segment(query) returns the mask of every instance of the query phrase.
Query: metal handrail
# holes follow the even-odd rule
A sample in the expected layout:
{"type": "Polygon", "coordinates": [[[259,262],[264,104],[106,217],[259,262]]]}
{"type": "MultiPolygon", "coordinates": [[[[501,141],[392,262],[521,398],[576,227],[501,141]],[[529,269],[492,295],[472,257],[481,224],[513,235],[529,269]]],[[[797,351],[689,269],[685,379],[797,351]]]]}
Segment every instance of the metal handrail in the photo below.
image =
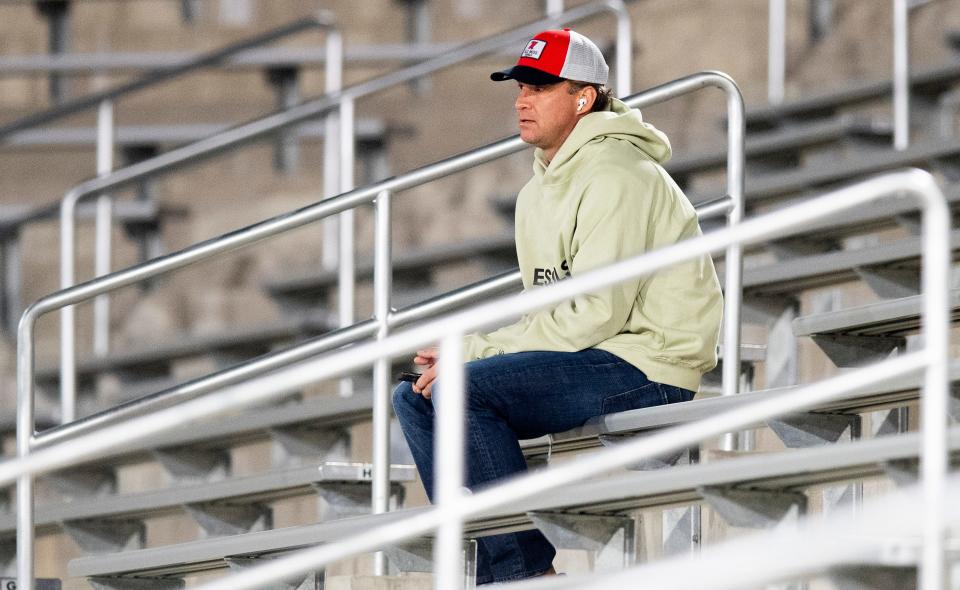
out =
{"type": "MultiPolygon", "coordinates": [[[[342,347],[375,337],[378,331],[378,323],[374,317],[310,339],[279,351],[269,353],[167,389],[141,397],[35,434],[30,447],[34,451],[66,441],[114,424],[182,403],[216,390],[293,364],[342,347]]],[[[513,269],[398,310],[392,310],[388,317],[388,328],[392,330],[413,324],[508,292],[523,289],[520,269],[513,269]]],[[[700,221],[727,215],[732,206],[731,197],[726,196],[698,204],[694,208],[700,221]]]]}
{"type": "MultiPolygon", "coordinates": [[[[546,28],[583,19],[603,13],[611,13],[617,18],[616,63],[616,90],[621,97],[630,94],[631,74],[630,17],[623,0],[602,0],[573,8],[560,15],[543,19],[460,47],[428,60],[305,102],[290,109],[242,124],[232,129],[115,171],[108,175],[86,181],[70,189],[62,199],[60,224],[61,242],[61,287],[65,289],[75,284],[75,209],[79,201],[140,180],[198,163],[223,151],[248,144],[266,135],[339,109],[340,166],[332,169],[338,173],[338,190],[327,193],[352,191],[353,105],[357,99],[438,71],[466,60],[499,50],[520,39],[527,38],[546,28]]],[[[351,324],[354,283],[352,213],[349,207],[341,219],[339,241],[339,261],[340,273],[338,298],[342,325],[351,324]]],[[[61,396],[62,416],[72,415],[75,401],[75,313],[70,306],[61,311],[61,396]]]]}
{"type": "Polygon", "coordinates": [[[218,65],[231,56],[249,49],[274,42],[281,39],[311,29],[332,27],[334,22],[332,14],[326,11],[321,11],[313,16],[299,19],[272,30],[203,54],[197,55],[169,68],[158,68],[147,72],[135,80],[106,90],[86,95],[63,103],[52,109],[28,115],[12,122],[0,125],[0,144],[10,136],[20,131],[35,127],[95,108],[105,101],[112,102],[128,95],[174,79],[207,67],[218,65]]]}
{"type": "MultiPolygon", "coordinates": [[[[130,82],[74,99],[51,109],[30,115],[0,126],[0,148],[9,137],[21,131],[59,120],[94,108],[98,109],[96,150],[97,176],[102,177],[109,175],[113,167],[114,135],[114,106],[116,101],[127,96],[182,77],[208,67],[223,63],[232,56],[311,29],[321,29],[327,31],[328,72],[343,69],[338,48],[342,41],[340,34],[336,31],[332,14],[328,11],[318,11],[313,16],[302,18],[264,33],[191,58],[173,67],[152,70],[130,82]]],[[[102,194],[98,200],[95,224],[95,275],[100,276],[110,272],[112,252],[112,201],[108,195],[102,194]]],[[[101,296],[95,301],[94,318],[93,349],[98,356],[106,355],[109,350],[109,299],[101,296]]],[[[74,413],[73,404],[62,404],[62,418],[67,421],[72,420],[74,413]]],[[[337,158],[338,150],[324,148],[325,158],[337,158]]],[[[68,392],[72,384],[68,379],[68,392]]]]}
{"type": "MultiPolygon", "coordinates": [[[[673,590],[729,590],[745,588],[803,587],[803,584],[782,584],[786,580],[799,580],[830,572],[833,568],[860,565],[865,570],[880,564],[907,569],[913,562],[915,547],[912,540],[918,536],[922,501],[921,491],[912,486],[908,489],[898,487],[847,513],[832,513],[829,521],[808,517],[793,526],[779,526],[701,550],[682,559],[651,563],[616,571],[539,581],[535,590],[607,590],[611,588],[669,588],[673,590]],[[751,567],[742,567],[748,559],[751,567]]],[[[916,588],[909,576],[903,576],[903,586],[897,585],[895,575],[859,587],[880,588],[916,588]]],[[[946,527],[954,530],[960,523],[960,511],[955,503],[948,503],[942,516],[946,527]]],[[[947,497],[960,497],[960,476],[952,474],[947,480],[947,497]]],[[[502,585],[500,590],[530,590],[535,587],[523,581],[502,585]]],[[[960,429],[954,428],[950,431],[951,441],[956,441],[960,429]]],[[[838,588],[859,586],[839,583],[838,588]]]]}
{"type": "MultiPolygon", "coordinates": [[[[894,126],[893,145],[896,150],[903,150],[909,147],[910,120],[909,55],[909,11],[927,3],[914,0],[892,0],[893,30],[893,57],[892,61],[894,126]]],[[[786,46],[786,0],[769,0],[768,71],[768,102],[772,104],[782,104],[785,94],[786,46]]]]}
{"type": "MultiPolygon", "coordinates": [[[[733,243],[750,244],[799,233],[816,222],[883,199],[915,202],[922,210],[923,349],[697,421],[619,445],[557,467],[526,475],[468,496],[461,489],[462,481],[438,478],[438,505],[408,518],[368,530],[333,544],[304,550],[203,586],[197,590],[250,590],[360,552],[371,551],[439,528],[443,539],[462,537],[462,520],[491,509],[680,448],[778,416],[805,409],[897,376],[923,370],[922,422],[923,548],[920,583],[923,590],[943,590],[945,529],[938,518],[945,506],[944,487],[947,469],[946,444],[948,401],[950,227],[947,202],[930,173],[914,169],[874,178],[780,210],[539,289],[496,300],[369,343],[359,345],[231,387],[224,391],[68,441],[0,464],[0,486],[28,481],[35,475],[108,454],[113,450],[206,417],[271,400],[303,387],[433,343],[441,336],[444,395],[437,399],[437,474],[461,473],[462,448],[463,432],[463,382],[450,376],[462,375],[462,356],[457,354],[464,333],[560,303],[582,293],[592,292],[693,259],[728,249],[733,243]]],[[[451,565],[459,560],[459,543],[435,543],[435,560],[439,567],[435,588],[456,588],[456,573],[451,565]]]]}
{"type": "MultiPolygon", "coordinates": [[[[215,390],[316,356],[376,336],[378,328],[376,320],[371,318],[344,328],[340,328],[279,351],[268,353],[228,368],[152,394],[133,400],[49,429],[36,434],[32,440],[31,448],[35,451],[69,440],[111,425],[185,402],[215,390]]],[[[390,329],[396,329],[508,292],[519,290],[522,286],[520,271],[515,269],[390,313],[390,329]]]]}
{"type": "MultiPolygon", "coordinates": [[[[35,430],[34,407],[34,326],[39,317],[54,310],[63,309],[94,297],[264,239],[317,220],[373,202],[380,193],[403,190],[515,152],[526,147],[517,135],[411,172],[253,225],[148,262],[58,292],[40,299],[24,312],[18,330],[18,454],[23,457],[31,452],[35,430]]],[[[728,181],[729,205],[723,207],[730,224],[738,223],[742,215],[743,199],[744,122],[742,97],[735,83],[725,74],[705,71],[659,86],[625,99],[629,106],[640,108],[707,87],[718,87],[726,92],[728,111],[728,181]]],[[[742,264],[742,251],[738,245],[731,245],[726,254],[725,341],[723,376],[725,394],[735,394],[738,385],[742,264]]],[[[389,414],[389,396],[381,366],[374,381],[379,383],[374,400],[374,416],[378,427],[374,432],[374,455],[382,459],[389,451],[389,423],[377,417],[389,414]]],[[[32,481],[24,481],[18,487],[19,516],[24,524],[18,528],[18,546],[32,544],[32,507],[32,481]],[[20,496],[20,487],[31,491],[20,496]]],[[[388,460],[374,463],[374,511],[386,511],[389,485],[388,460]]],[[[97,179],[87,182],[101,191],[111,180],[97,179]]],[[[144,172],[126,172],[124,181],[144,172]]],[[[375,318],[379,326],[389,321],[382,316],[375,318]]],[[[381,258],[378,267],[390,263],[381,258]]],[[[77,191],[75,195],[94,194],[77,191]]],[[[377,276],[385,276],[382,268],[377,276]]]]}

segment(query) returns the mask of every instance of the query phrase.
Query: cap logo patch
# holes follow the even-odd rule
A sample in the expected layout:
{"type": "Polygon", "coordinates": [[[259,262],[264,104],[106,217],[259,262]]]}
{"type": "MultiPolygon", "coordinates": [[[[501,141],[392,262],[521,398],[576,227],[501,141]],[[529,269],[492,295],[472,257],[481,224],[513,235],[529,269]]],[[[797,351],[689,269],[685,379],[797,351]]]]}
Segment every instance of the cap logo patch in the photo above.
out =
{"type": "Polygon", "coordinates": [[[521,55],[522,58],[539,59],[546,45],[545,41],[533,39],[526,46],[521,55]]]}

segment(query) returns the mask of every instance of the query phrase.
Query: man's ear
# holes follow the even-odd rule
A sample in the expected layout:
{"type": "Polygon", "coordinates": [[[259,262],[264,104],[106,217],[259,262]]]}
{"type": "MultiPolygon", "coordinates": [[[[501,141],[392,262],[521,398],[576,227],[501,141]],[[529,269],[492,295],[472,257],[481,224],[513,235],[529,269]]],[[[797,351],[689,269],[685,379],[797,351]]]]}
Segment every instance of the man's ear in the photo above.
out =
{"type": "Polygon", "coordinates": [[[586,86],[581,92],[580,96],[586,99],[586,102],[583,109],[578,112],[582,113],[590,113],[596,100],[598,95],[596,89],[592,86],[586,86]]]}

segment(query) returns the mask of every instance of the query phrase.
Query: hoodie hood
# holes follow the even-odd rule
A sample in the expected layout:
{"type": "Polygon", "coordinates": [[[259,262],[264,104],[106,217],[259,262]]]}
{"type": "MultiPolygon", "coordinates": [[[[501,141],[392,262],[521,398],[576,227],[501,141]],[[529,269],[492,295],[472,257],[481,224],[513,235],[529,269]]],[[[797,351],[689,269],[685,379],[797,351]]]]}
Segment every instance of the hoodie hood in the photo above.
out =
{"type": "Polygon", "coordinates": [[[673,153],[667,136],[652,125],[645,123],[639,110],[630,108],[619,99],[611,98],[608,110],[591,113],[583,117],[566,139],[549,165],[545,164],[542,148],[535,149],[534,172],[539,177],[547,176],[544,182],[558,181],[574,172],[573,160],[581,149],[588,144],[611,139],[629,142],[649,158],[660,165],[667,162],[673,153]]]}

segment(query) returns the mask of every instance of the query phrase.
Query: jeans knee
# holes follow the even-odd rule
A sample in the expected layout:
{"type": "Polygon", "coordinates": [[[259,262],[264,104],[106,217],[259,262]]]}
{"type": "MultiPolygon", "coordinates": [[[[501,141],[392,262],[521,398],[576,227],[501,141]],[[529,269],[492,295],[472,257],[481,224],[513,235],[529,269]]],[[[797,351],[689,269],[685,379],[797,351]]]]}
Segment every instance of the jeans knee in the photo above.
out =
{"type": "Polygon", "coordinates": [[[392,396],[392,403],[396,414],[399,415],[403,409],[409,406],[409,402],[414,394],[411,383],[405,382],[401,382],[394,388],[392,396]]]}

